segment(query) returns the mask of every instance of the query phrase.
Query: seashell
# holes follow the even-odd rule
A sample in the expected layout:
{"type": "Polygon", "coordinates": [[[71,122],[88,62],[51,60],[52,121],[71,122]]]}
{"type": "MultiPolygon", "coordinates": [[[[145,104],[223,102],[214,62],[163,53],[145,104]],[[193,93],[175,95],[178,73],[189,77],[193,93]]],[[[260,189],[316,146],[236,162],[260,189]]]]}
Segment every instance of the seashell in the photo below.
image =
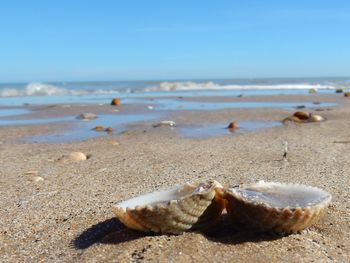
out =
{"type": "Polygon", "coordinates": [[[114,106],[120,106],[121,104],[121,100],[118,98],[113,98],[111,102],[111,105],[114,106]]]}
{"type": "Polygon", "coordinates": [[[312,114],[308,120],[310,122],[319,122],[327,120],[323,117],[319,115],[312,114]]]}
{"type": "Polygon", "coordinates": [[[198,229],[202,229],[212,225],[221,214],[225,206],[225,202],[221,197],[222,186],[217,181],[209,181],[205,183],[195,184],[186,184],[182,186],[178,186],[165,190],[147,194],[116,204],[114,211],[118,219],[126,226],[133,229],[146,232],[165,233],[178,234],[188,230],[198,229]]]}
{"type": "Polygon", "coordinates": [[[169,120],[166,120],[162,121],[152,126],[155,127],[165,127],[163,126],[175,127],[176,125],[177,124],[173,121],[169,120]]]}
{"type": "Polygon", "coordinates": [[[99,125],[95,127],[94,126],[93,130],[98,131],[105,131],[105,127],[101,125],[99,125]]]}
{"type": "Polygon", "coordinates": [[[227,127],[228,129],[233,130],[237,129],[239,127],[237,123],[238,122],[231,122],[227,127]]]}
{"type": "Polygon", "coordinates": [[[309,94],[314,94],[318,92],[319,91],[315,88],[311,88],[310,90],[309,88],[309,94]]]}
{"type": "Polygon", "coordinates": [[[344,92],[344,97],[350,97],[350,92],[344,92]]]}
{"type": "Polygon", "coordinates": [[[294,113],[293,116],[299,118],[301,120],[306,120],[310,118],[310,114],[308,112],[298,111],[294,113]]]}
{"type": "Polygon", "coordinates": [[[36,183],[39,182],[44,181],[44,178],[40,176],[34,176],[30,178],[31,181],[36,183]]]}
{"type": "Polygon", "coordinates": [[[338,93],[343,93],[345,91],[341,88],[338,89],[337,88],[335,92],[338,93]]]}
{"type": "Polygon", "coordinates": [[[75,162],[77,162],[87,160],[87,156],[84,153],[80,152],[73,152],[69,154],[68,157],[71,160],[75,162]]]}
{"type": "Polygon", "coordinates": [[[109,143],[114,146],[116,146],[120,144],[119,142],[115,140],[111,140],[109,143]]]}
{"type": "Polygon", "coordinates": [[[88,120],[92,120],[97,118],[98,116],[96,114],[92,113],[85,113],[81,114],[76,117],[77,119],[88,120]]]}
{"type": "Polygon", "coordinates": [[[230,216],[237,222],[245,224],[250,228],[262,231],[270,231],[280,233],[291,233],[298,232],[310,226],[322,217],[330,203],[331,199],[331,195],[325,191],[315,187],[296,184],[287,184],[281,183],[260,181],[259,183],[250,184],[228,189],[225,193],[224,197],[227,201],[227,210],[230,216]]]}
{"type": "Polygon", "coordinates": [[[108,127],[103,131],[106,131],[108,133],[112,133],[113,132],[113,128],[112,127],[108,127]]]}

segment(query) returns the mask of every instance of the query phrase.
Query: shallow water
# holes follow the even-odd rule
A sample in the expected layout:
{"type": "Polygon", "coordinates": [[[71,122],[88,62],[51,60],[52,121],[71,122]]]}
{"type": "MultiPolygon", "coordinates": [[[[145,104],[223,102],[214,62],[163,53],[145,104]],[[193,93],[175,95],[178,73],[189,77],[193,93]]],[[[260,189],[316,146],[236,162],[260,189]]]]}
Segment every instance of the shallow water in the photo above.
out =
{"type": "Polygon", "coordinates": [[[245,132],[250,132],[262,129],[274,127],[282,126],[282,122],[270,121],[243,121],[238,123],[239,127],[233,131],[226,128],[228,124],[223,123],[219,123],[198,125],[184,126],[176,127],[182,137],[189,138],[203,138],[219,136],[226,135],[234,135],[241,134],[245,132]]]}
{"type": "Polygon", "coordinates": [[[10,126],[29,125],[37,125],[44,124],[57,123],[71,121],[75,119],[74,117],[70,116],[66,117],[50,118],[30,119],[0,119],[0,126],[10,126]]]}
{"type": "MultiPolygon", "coordinates": [[[[52,104],[86,103],[99,104],[109,104],[113,97],[117,97],[121,99],[123,104],[131,103],[136,99],[140,99],[168,97],[204,97],[237,96],[241,95],[246,97],[253,96],[284,95],[310,95],[307,89],[251,89],[238,89],[236,90],[189,90],[167,91],[161,91],[143,92],[139,91],[133,92],[115,91],[111,91],[107,93],[89,93],[77,95],[69,94],[51,95],[41,96],[37,95],[9,97],[0,97],[0,105],[13,106],[21,106],[27,104],[33,105],[52,104]]],[[[319,94],[334,94],[334,90],[323,89],[318,91],[319,94]]]]}
{"type": "Polygon", "coordinates": [[[0,117],[4,117],[13,116],[17,115],[26,114],[30,112],[30,110],[22,108],[7,108],[3,109],[0,109],[0,117]]]}
{"type": "Polygon", "coordinates": [[[337,105],[334,103],[319,103],[315,104],[311,102],[201,102],[185,101],[170,99],[160,99],[151,101],[148,103],[154,105],[154,110],[219,110],[231,108],[241,108],[245,109],[252,108],[276,108],[291,109],[295,109],[300,106],[304,106],[305,108],[326,107],[332,107],[337,105]]]}
{"type": "Polygon", "coordinates": [[[147,114],[131,114],[125,115],[119,114],[104,114],[98,116],[98,118],[90,121],[76,120],[76,126],[73,127],[66,130],[43,135],[36,136],[28,138],[27,137],[27,141],[32,142],[45,142],[58,143],[62,142],[83,141],[91,138],[103,136],[108,136],[108,133],[104,131],[98,132],[92,129],[97,126],[111,127],[113,129],[113,133],[119,133],[125,130],[126,126],[131,123],[151,120],[159,117],[160,115],[156,113],[149,113],[147,114]]]}

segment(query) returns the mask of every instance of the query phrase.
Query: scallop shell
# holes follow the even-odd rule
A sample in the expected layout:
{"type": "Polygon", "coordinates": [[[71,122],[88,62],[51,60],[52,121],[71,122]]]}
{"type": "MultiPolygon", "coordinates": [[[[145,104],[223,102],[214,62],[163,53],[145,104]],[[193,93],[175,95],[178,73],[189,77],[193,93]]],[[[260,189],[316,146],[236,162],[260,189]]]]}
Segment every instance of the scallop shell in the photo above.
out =
{"type": "Polygon", "coordinates": [[[310,114],[308,112],[298,111],[294,113],[293,116],[296,117],[301,120],[308,120],[310,118],[310,114]]]}
{"type": "Polygon", "coordinates": [[[319,188],[296,184],[288,184],[260,181],[260,182],[227,189],[224,196],[227,201],[227,210],[230,216],[237,222],[242,223],[248,227],[262,231],[268,231],[280,233],[291,233],[298,232],[308,227],[313,224],[322,217],[330,203],[331,199],[331,195],[323,190],[319,188]]]}
{"type": "Polygon", "coordinates": [[[318,122],[325,121],[325,118],[319,115],[312,114],[309,119],[309,122],[318,122]]]}
{"type": "Polygon", "coordinates": [[[311,113],[301,111],[297,111],[291,116],[289,116],[282,121],[284,123],[290,121],[298,123],[302,123],[317,122],[325,121],[327,119],[319,115],[313,114],[309,114],[311,113]]]}
{"type": "Polygon", "coordinates": [[[217,181],[209,181],[209,182],[198,184],[186,184],[183,186],[178,186],[165,190],[151,193],[127,200],[118,204],[114,207],[114,211],[118,219],[126,226],[133,229],[146,232],[167,233],[178,234],[191,229],[202,229],[207,227],[214,223],[221,214],[225,206],[225,202],[221,197],[222,186],[217,181]]]}

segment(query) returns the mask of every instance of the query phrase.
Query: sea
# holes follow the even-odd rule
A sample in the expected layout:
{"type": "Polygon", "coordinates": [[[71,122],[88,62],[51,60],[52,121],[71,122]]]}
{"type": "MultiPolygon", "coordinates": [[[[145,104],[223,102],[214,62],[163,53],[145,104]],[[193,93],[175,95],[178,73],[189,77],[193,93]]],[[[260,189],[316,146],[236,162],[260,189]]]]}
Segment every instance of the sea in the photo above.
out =
{"type": "Polygon", "coordinates": [[[71,103],[92,103],[97,104],[104,103],[112,97],[117,97],[123,99],[128,99],[148,97],[155,97],[188,96],[257,96],[287,94],[308,94],[310,90],[315,90],[319,93],[333,93],[337,89],[350,89],[350,77],[348,78],[292,78],[248,79],[229,79],[195,80],[159,81],[101,81],[79,82],[42,82],[20,83],[0,83],[0,106],[20,106],[24,104],[48,104],[71,103]]]}
{"type": "MultiPolygon", "coordinates": [[[[174,111],[194,110],[198,111],[219,110],[233,108],[280,108],[294,110],[302,107],[308,109],[320,107],[334,107],[335,103],[315,101],[310,97],[310,102],[286,101],[282,102],[238,100],[217,102],[208,100],[185,100],[181,98],[202,97],[233,96],[240,97],[295,94],[306,95],[317,92],[323,94],[334,94],[337,89],[346,90],[350,88],[350,78],[314,78],[300,79],[230,79],[208,80],[156,81],[109,81],[87,82],[43,82],[21,83],[6,83],[0,84],[0,126],[35,125],[45,125],[53,123],[63,123],[70,124],[70,128],[63,131],[57,131],[47,134],[24,138],[26,142],[38,143],[43,142],[55,143],[79,141],[102,136],[108,136],[107,133],[94,131],[94,127],[98,125],[112,128],[115,135],[130,130],[130,124],[148,121],[150,126],[161,119],[168,118],[167,112],[174,111]],[[118,112],[99,114],[97,119],[87,122],[78,119],[74,116],[37,118],[31,116],[32,106],[41,105],[60,105],[67,108],[72,104],[84,104],[106,105],[110,104],[112,97],[121,99],[123,105],[130,104],[139,104],[142,111],[129,114],[118,112]]],[[[185,137],[233,136],[226,128],[227,123],[203,123],[187,125],[183,124],[178,125],[174,131],[185,137]]],[[[249,132],[259,129],[281,126],[281,122],[271,121],[253,120],[239,123],[239,129],[235,132],[234,136],[243,132],[249,132]]]]}

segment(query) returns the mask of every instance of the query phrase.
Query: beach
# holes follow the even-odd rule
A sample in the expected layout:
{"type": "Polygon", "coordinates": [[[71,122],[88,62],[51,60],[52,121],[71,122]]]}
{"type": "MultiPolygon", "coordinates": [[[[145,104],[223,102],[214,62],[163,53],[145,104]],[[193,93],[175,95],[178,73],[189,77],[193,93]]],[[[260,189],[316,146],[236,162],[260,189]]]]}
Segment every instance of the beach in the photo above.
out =
{"type": "MultiPolygon", "coordinates": [[[[350,195],[350,133],[350,99],[334,94],[243,96],[179,97],[174,104],[179,109],[165,108],[161,114],[153,114],[156,100],[141,104],[127,103],[117,107],[106,104],[73,104],[29,105],[23,107],[31,113],[7,118],[13,120],[74,117],[61,122],[30,125],[0,125],[1,168],[0,173],[1,216],[0,229],[0,253],[2,262],[347,262],[350,257],[350,195]],[[189,232],[179,235],[161,235],[140,233],[124,227],[115,217],[112,208],[115,203],[143,194],[187,182],[204,182],[212,178],[224,185],[235,185],[254,182],[261,180],[303,184],[319,187],[332,194],[332,202],[324,217],[314,225],[300,233],[282,236],[249,232],[234,225],[224,212],[216,225],[204,232],[189,232]],[[111,133],[100,136],[89,136],[96,133],[91,127],[99,124],[98,119],[89,126],[81,126],[89,130],[89,134],[81,140],[76,139],[81,130],[74,134],[73,141],[65,140],[44,141],[40,136],[74,129],[78,121],[75,117],[84,112],[92,112],[98,115],[109,114],[125,116],[136,113],[142,116],[111,133]],[[283,119],[298,109],[287,107],[251,107],[219,108],[214,105],[221,103],[282,103],[296,101],[298,105],[311,104],[302,110],[319,114],[326,118],[325,122],[309,123],[280,123],[283,119]],[[239,123],[263,121],[271,124],[261,128],[239,129],[231,134],[224,128],[232,121],[239,123]],[[216,133],[192,134],[187,132],[191,127],[204,128],[215,124],[223,128],[216,133]],[[61,158],[72,152],[82,152],[90,156],[87,160],[76,162],[61,158]],[[161,120],[174,120],[177,127],[152,127],[161,120]],[[287,158],[283,158],[285,141],[289,144],[287,158]],[[204,109],[198,110],[195,102],[204,103],[204,109]]],[[[108,119],[104,119],[103,125],[108,125],[108,119]]]]}

